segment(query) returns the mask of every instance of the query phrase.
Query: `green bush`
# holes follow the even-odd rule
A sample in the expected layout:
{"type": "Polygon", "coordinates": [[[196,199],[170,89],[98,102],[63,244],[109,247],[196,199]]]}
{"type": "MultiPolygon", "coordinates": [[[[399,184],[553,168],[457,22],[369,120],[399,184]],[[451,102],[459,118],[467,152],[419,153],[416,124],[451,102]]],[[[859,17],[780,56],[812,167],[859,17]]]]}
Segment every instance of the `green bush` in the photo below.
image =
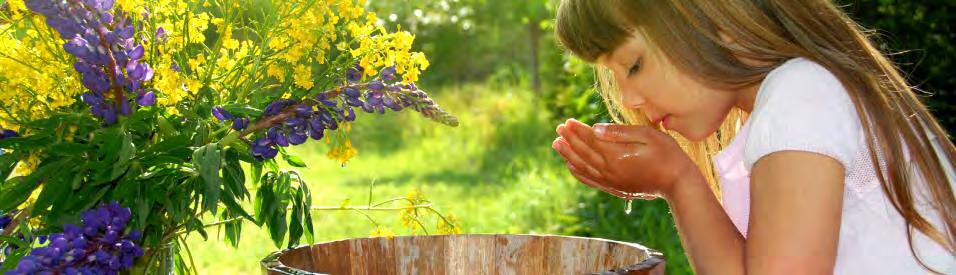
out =
{"type": "Polygon", "coordinates": [[[951,76],[956,69],[956,47],[953,43],[956,39],[956,29],[953,24],[956,20],[956,1],[946,0],[903,1],[891,0],[869,1],[857,0],[843,0],[845,10],[864,27],[875,30],[878,35],[874,37],[879,47],[886,53],[893,53],[891,57],[907,78],[910,84],[926,92],[925,102],[951,135],[956,130],[956,77],[951,76]]]}

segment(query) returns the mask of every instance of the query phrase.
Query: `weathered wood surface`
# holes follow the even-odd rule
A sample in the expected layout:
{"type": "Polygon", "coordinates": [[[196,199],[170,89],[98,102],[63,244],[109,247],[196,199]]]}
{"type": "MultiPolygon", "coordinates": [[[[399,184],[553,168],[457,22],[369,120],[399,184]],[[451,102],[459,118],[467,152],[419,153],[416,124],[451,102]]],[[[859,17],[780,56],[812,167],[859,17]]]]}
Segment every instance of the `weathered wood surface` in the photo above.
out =
{"type": "Polygon", "coordinates": [[[335,241],[291,249],[268,256],[262,263],[267,274],[426,274],[644,274],[653,275],[664,274],[664,262],[661,254],[637,244],[590,238],[536,235],[464,234],[456,235],[411,236],[388,238],[364,238],[335,241]]]}

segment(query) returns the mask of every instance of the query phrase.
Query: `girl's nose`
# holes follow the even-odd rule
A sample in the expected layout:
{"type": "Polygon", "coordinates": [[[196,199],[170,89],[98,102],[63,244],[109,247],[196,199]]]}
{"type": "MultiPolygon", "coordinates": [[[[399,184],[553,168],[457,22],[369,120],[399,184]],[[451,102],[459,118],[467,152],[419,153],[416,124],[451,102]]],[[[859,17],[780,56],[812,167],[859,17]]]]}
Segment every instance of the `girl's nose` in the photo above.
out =
{"type": "Polygon", "coordinates": [[[633,109],[638,109],[644,106],[646,102],[645,98],[639,95],[636,91],[630,90],[623,90],[621,97],[621,102],[624,108],[633,109]]]}

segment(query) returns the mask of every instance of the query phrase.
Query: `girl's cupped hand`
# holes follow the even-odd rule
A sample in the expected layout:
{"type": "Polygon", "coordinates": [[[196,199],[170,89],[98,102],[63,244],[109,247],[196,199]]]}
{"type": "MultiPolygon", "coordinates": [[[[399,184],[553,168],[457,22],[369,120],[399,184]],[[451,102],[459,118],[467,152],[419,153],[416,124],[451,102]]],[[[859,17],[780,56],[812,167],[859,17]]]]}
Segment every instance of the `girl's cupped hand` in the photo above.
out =
{"type": "Polygon", "coordinates": [[[649,126],[609,124],[596,124],[592,127],[578,121],[571,119],[557,127],[556,131],[560,135],[551,145],[564,159],[569,170],[578,180],[587,185],[625,199],[652,199],[662,196],[667,197],[680,178],[699,172],[691,159],[686,155],[673,138],[649,126]]]}

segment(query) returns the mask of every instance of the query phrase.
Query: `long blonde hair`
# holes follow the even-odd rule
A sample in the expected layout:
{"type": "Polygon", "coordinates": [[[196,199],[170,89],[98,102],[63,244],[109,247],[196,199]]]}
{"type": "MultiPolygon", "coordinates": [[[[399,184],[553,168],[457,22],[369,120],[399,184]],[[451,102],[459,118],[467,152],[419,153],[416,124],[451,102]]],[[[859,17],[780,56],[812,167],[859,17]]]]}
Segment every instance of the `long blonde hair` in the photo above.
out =
{"type": "MultiPolygon", "coordinates": [[[[874,47],[865,31],[829,0],[562,0],[556,18],[556,35],[563,46],[579,58],[592,63],[599,57],[613,50],[635,32],[640,32],[681,70],[688,72],[713,87],[733,89],[759,84],[771,70],[791,58],[804,57],[825,67],[840,80],[852,99],[864,129],[872,167],[886,167],[876,170],[885,194],[907,223],[911,247],[914,228],[942,246],[951,253],[956,253],[956,200],[945,171],[954,168],[956,149],[941,126],[927,110],[890,60],[874,47]],[[925,183],[932,203],[944,222],[943,228],[937,228],[916,209],[913,190],[921,182],[925,183]],[[742,63],[738,57],[746,57],[767,65],[750,65],[742,63]],[[941,153],[935,153],[930,135],[936,136],[941,153]],[[734,38],[732,44],[720,38],[720,33],[734,38]],[[913,178],[910,169],[918,170],[920,179],[913,178]],[[903,161],[908,152],[911,162],[903,161]]],[[[713,167],[709,156],[728,144],[746,115],[734,109],[715,134],[701,142],[691,142],[673,134],[702,170],[718,195],[713,167]]],[[[612,117],[620,123],[647,124],[646,119],[635,110],[623,108],[618,99],[612,78],[605,68],[596,68],[601,91],[612,117]]]]}

